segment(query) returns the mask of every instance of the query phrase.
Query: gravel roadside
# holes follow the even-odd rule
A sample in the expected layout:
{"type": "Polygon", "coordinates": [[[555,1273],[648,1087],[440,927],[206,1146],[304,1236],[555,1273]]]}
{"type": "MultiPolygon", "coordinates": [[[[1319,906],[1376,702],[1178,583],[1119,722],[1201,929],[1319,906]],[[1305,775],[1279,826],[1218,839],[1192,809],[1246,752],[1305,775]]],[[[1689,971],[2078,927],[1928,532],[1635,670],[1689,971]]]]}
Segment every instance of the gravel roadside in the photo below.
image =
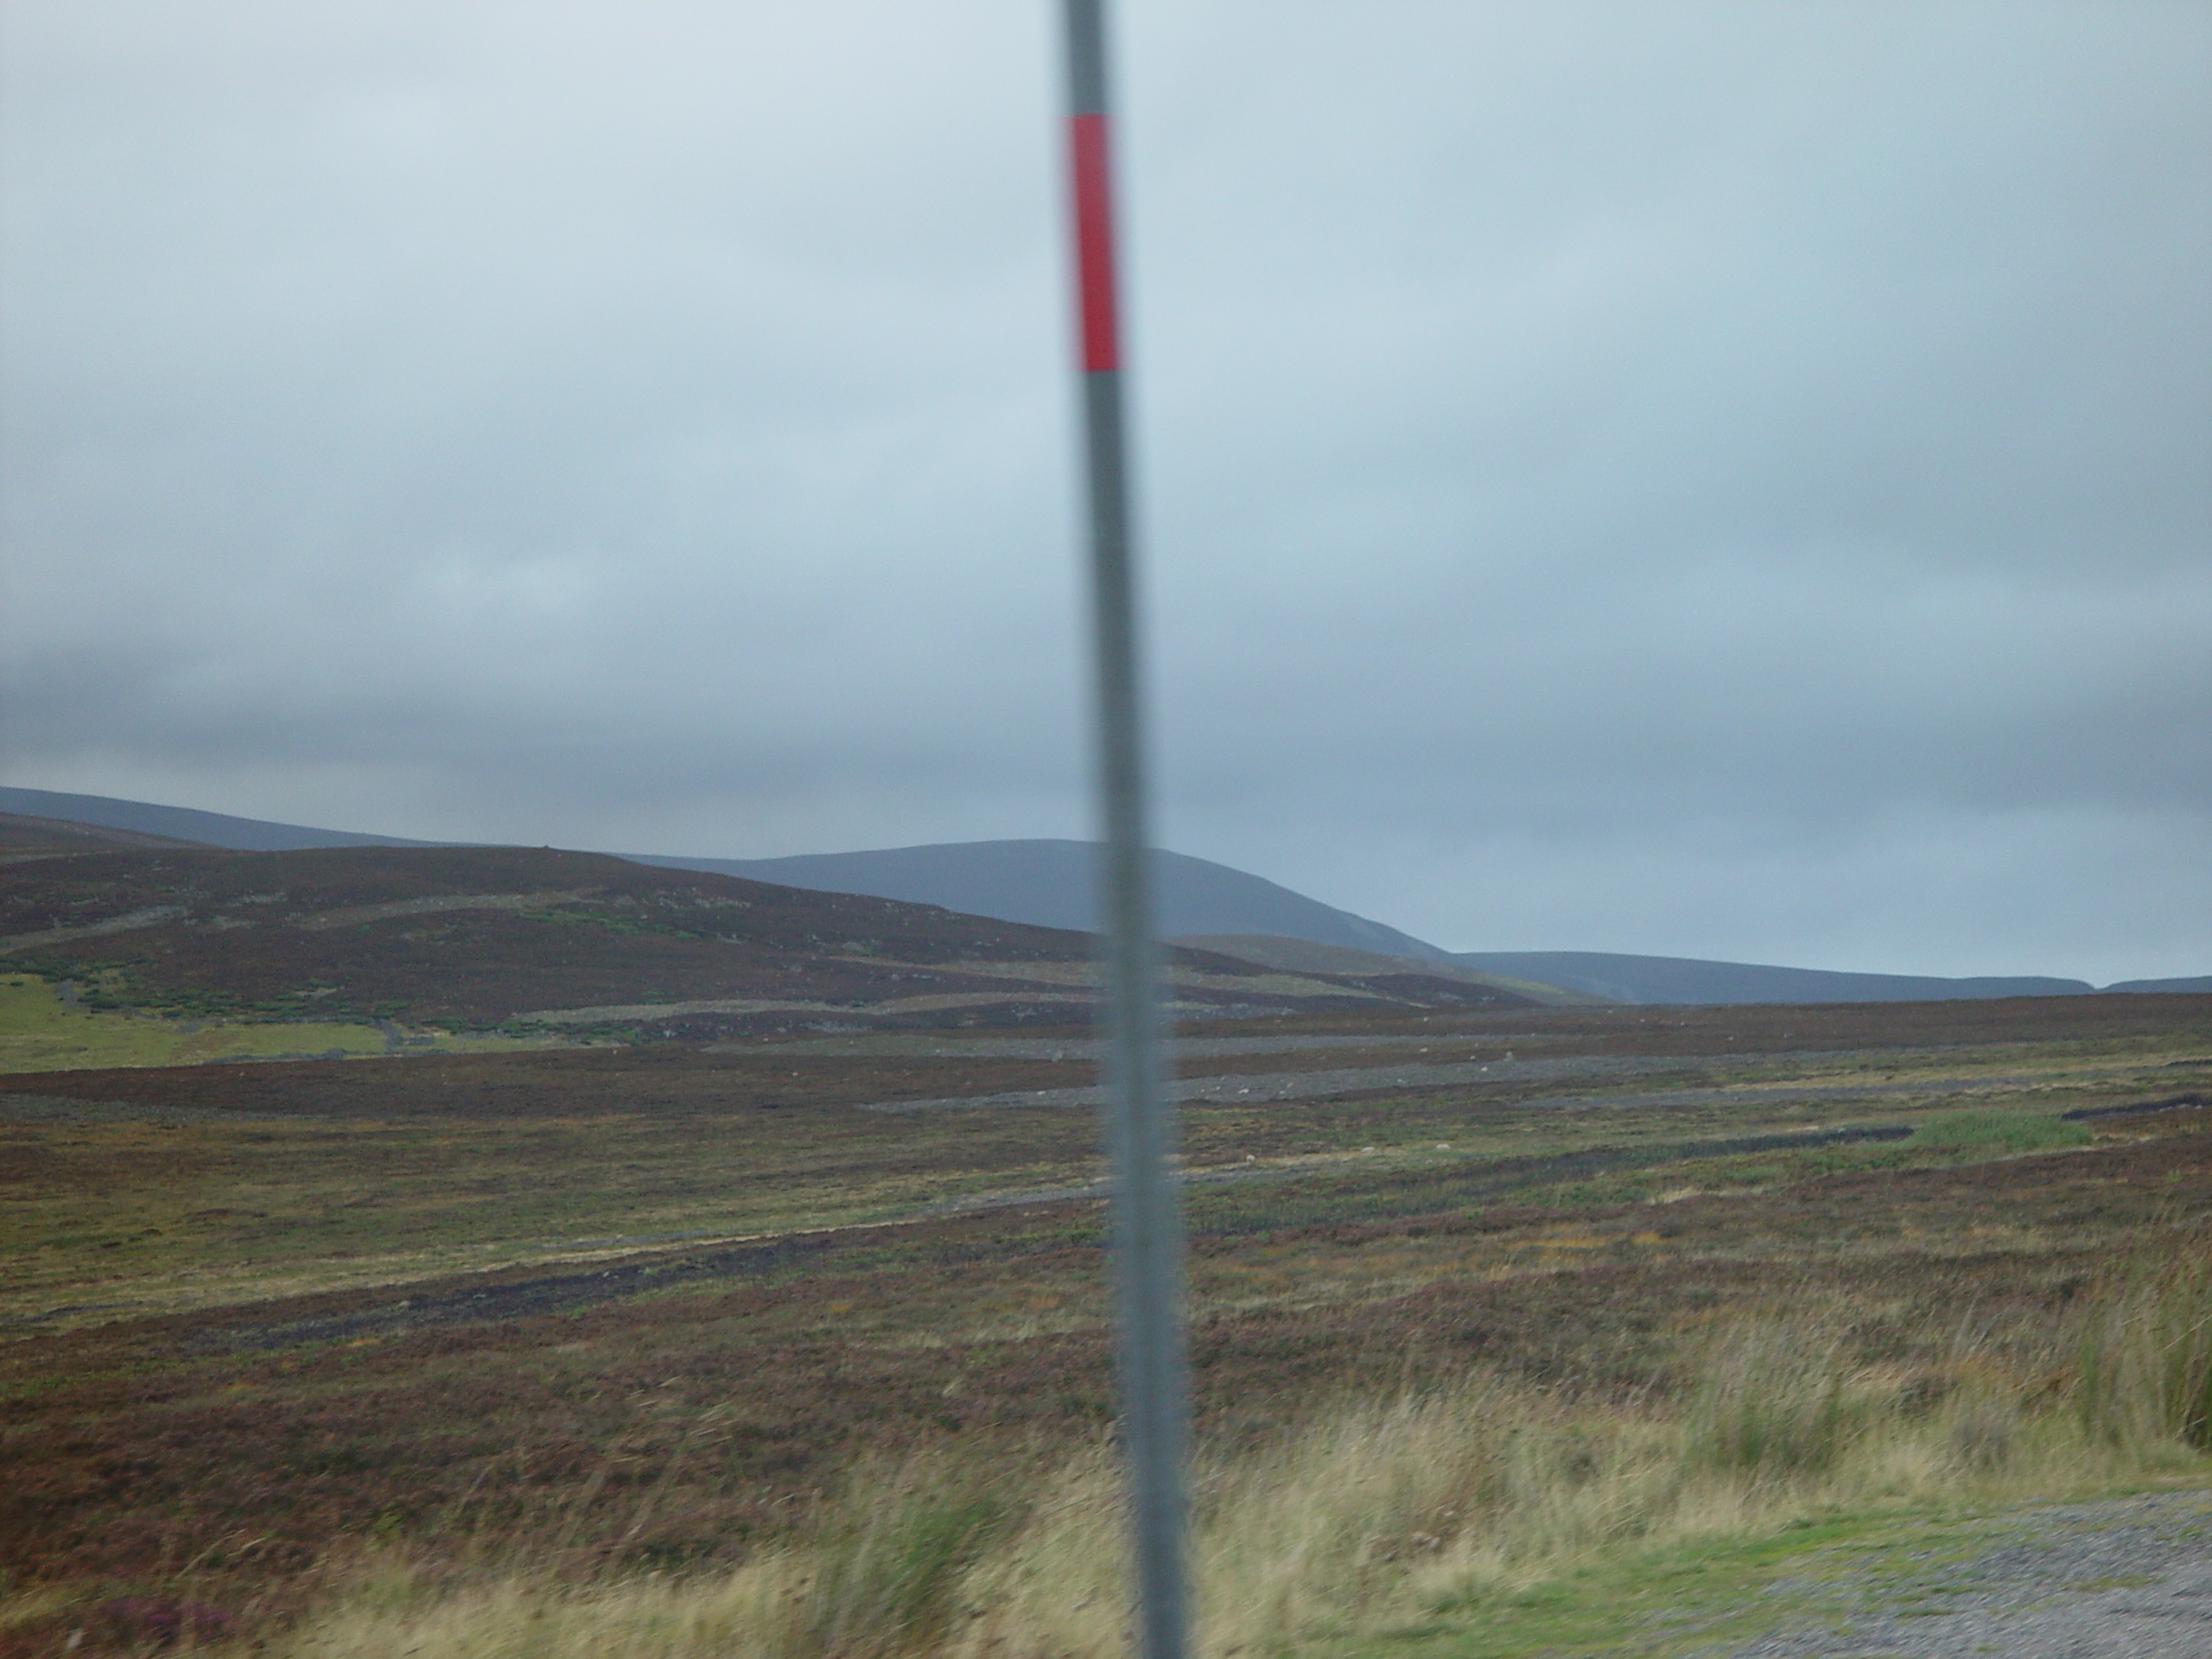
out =
{"type": "Polygon", "coordinates": [[[1888,1553],[1868,1570],[1834,1578],[1794,1577],[1774,1583],[1766,1593],[1794,1603],[1788,1624],[1759,1638],[1700,1649],[1697,1659],[1962,1659],[1998,1654],[2010,1659],[2212,1659],[2212,1494],[2195,1491],[2037,1508],[1990,1521],[1973,1547],[1888,1553]]]}

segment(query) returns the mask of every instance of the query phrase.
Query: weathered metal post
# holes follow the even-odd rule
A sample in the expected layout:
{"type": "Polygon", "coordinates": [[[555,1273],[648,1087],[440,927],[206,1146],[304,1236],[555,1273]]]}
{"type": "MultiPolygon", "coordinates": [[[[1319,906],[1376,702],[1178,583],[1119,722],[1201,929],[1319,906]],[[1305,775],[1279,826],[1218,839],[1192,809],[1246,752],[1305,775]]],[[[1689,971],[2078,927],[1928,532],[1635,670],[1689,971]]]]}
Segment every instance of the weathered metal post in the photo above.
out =
{"type": "Polygon", "coordinates": [[[1151,909],[1124,403],[1121,370],[1103,0],[1065,0],[1069,102],[1067,137],[1075,249],[1093,601],[1097,785],[1103,836],[1105,943],[1102,963],[1109,1141],[1116,1168],[1114,1243],[1121,1313],[1120,1389],[1138,1594],[1138,1649],[1144,1659],[1185,1659],[1186,1617],[1188,1382],[1182,1300],[1183,1233],[1179,1187],[1171,1163],[1176,1140],[1162,1066],[1158,961],[1151,909]]]}

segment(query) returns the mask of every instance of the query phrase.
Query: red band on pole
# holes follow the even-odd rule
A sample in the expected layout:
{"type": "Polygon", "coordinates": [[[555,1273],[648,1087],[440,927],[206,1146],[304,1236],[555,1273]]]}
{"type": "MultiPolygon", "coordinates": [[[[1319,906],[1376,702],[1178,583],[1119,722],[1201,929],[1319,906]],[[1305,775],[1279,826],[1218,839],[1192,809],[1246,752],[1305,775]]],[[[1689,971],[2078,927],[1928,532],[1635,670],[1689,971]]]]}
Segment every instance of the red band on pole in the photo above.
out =
{"type": "Polygon", "coordinates": [[[1069,118],[1080,301],[1083,368],[1087,372],[1113,371],[1119,367],[1106,119],[1103,113],[1086,113],[1069,118]]]}

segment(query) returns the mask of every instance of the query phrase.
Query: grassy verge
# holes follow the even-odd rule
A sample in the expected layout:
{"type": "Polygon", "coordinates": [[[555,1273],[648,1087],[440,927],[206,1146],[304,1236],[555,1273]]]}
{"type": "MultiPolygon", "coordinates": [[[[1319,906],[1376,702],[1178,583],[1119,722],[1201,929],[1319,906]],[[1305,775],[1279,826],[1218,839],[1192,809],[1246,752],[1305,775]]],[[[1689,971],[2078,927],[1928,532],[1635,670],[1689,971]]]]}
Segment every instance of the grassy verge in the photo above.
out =
{"type": "Polygon", "coordinates": [[[1583,1659],[1630,1652],[1646,1659],[1703,1652],[1789,1627],[1834,1630],[1885,1605],[1922,1613],[1943,1611],[1942,1571],[2033,1531],[2038,1517],[2021,1505],[2053,1497],[2096,1498],[2146,1491],[2206,1491],[2206,1473],[2186,1467],[2163,1477],[2092,1478],[2085,1471],[2072,1488],[2029,1491],[2024,1499],[1986,1491],[1977,1503],[1955,1497],[1921,1502],[1897,1501],[1861,1511],[1808,1511],[1764,1534],[1715,1536],[1634,1551],[1585,1564],[1549,1582],[1488,1599],[1478,1619],[1447,1615],[1406,1624],[1338,1649],[1349,1655],[1426,1659],[1513,1659],[1539,1652],[1549,1659],[1583,1659]]]}

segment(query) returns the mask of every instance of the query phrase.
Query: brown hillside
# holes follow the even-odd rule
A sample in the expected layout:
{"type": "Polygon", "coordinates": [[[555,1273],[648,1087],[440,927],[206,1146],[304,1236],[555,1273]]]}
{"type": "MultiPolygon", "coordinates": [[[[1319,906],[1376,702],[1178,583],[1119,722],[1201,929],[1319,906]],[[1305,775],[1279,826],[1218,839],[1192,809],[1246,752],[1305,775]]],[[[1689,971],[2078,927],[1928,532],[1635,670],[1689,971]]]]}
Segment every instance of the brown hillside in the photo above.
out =
{"type": "Polygon", "coordinates": [[[1412,980],[1438,981],[1500,994],[1508,1003],[1526,1000],[1544,1006],[1582,1007],[1609,1004],[1612,1000],[1586,992],[1491,974],[1452,963],[1442,963],[1304,939],[1264,934],[1183,935],[1175,943],[1286,971],[1328,973],[1386,991],[1412,980]]]}
{"type": "Polygon", "coordinates": [[[0,864],[24,859],[60,856],[117,848],[182,849],[197,847],[196,843],[144,833],[22,814],[0,813],[0,864]]]}
{"type": "MultiPolygon", "coordinates": [[[[91,1003],[203,1014],[385,1018],[482,1029],[518,1021],[569,1030],[613,1027],[684,1036],[855,1019],[862,1023],[1077,1022],[1089,1005],[1088,936],[965,916],[931,906],[784,887],[731,877],[645,867],[608,855],[517,848],[359,848],[274,852],[118,849],[0,868],[0,962],[85,986],[91,1003]]],[[[1424,995],[1382,996],[1338,976],[1284,974],[1203,951],[1174,953],[1175,1000],[1192,1012],[1262,1014],[1324,1007],[1401,1007],[1424,995]]]]}

